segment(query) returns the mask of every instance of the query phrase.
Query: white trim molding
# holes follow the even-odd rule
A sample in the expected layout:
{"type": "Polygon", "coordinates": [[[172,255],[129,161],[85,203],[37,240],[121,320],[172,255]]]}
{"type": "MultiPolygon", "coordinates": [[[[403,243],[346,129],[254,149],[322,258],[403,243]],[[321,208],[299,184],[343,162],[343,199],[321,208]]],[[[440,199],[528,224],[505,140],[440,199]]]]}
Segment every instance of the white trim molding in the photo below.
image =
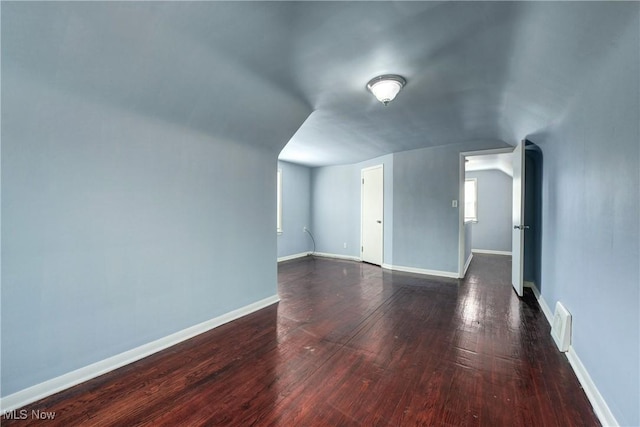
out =
{"type": "Polygon", "coordinates": [[[326,253],[318,252],[313,252],[312,255],[320,257],[338,259],[354,261],[361,262],[361,258],[356,256],[343,255],[339,254],[326,253]]]}
{"type": "Polygon", "coordinates": [[[383,264],[382,268],[394,271],[397,271],[411,273],[426,275],[442,277],[458,279],[460,275],[456,272],[452,272],[426,269],[411,267],[400,266],[388,264],[383,264]]]}
{"type": "Polygon", "coordinates": [[[304,253],[299,253],[286,256],[280,257],[277,258],[277,262],[281,262],[291,260],[308,256],[313,254],[310,252],[302,252],[304,253]]]}
{"type": "Polygon", "coordinates": [[[384,177],[385,172],[384,169],[384,163],[372,166],[361,169],[361,174],[360,197],[361,201],[360,208],[360,255],[359,260],[362,261],[362,256],[364,244],[363,242],[364,228],[364,222],[363,218],[364,212],[364,176],[365,172],[377,169],[381,169],[383,177],[382,188],[382,200],[383,198],[382,207],[382,218],[379,219],[382,221],[382,235],[381,250],[382,252],[380,261],[383,262],[384,258],[384,231],[385,223],[384,212],[385,208],[384,177]]]}
{"type": "Polygon", "coordinates": [[[468,257],[463,269],[463,273],[461,278],[464,278],[472,260],[473,256],[473,252],[471,252],[468,257]]]}
{"type": "Polygon", "coordinates": [[[477,249],[472,249],[472,253],[484,254],[499,255],[511,256],[513,252],[509,251],[499,251],[495,250],[477,249]]]}
{"type": "Polygon", "coordinates": [[[109,372],[139,360],[222,325],[276,303],[280,300],[279,295],[274,295],[198,324],[187,328],[159,339],[108,358],[19,391],[0,399],[0,411],[3,413],[14,410],[109,372]]]}
{"type": "Polygon", "coordinates": [[[603,426],[608,427],[615,427],[620,426],[618,422],[600,393],[597,387],[591,378],[587,370],[582,363],[572,346],[569,346],[569,350],[566,353],[567,358],[577,377],[595,412],[603,426]]]}
{"type": "MultiPolygon", "coordinates": [[[[605,401],[574,349],[573,346],[569,346],[569,350],[565,354],[574,372],[597,416],[602,425],[606,427],[619,427],[618,422],[605,401]]],[[[525,287],[530,287],[537,299],[538,303],[550,326],[553,324],[553,313],[537,287],[533,282],[524,281],[525,287]]]]}
{"type": "Polygon", "coordinates": [[[471,156],[493,154],[509,153],[513,152],[514,146],[508,146],[507,147],[481,150],[459,152],[458,191],[458,244],[458,278],[464,277],[465,250],[464,215],[464,206],[465,202],[464,193],[464,184],[466,176],[466,157],[471,156]]]}
{"type": "Polygon", "coordinates": [[[531,288],[537,300],[539,305],[549,324],[552,325],[553,321],[553,313],[550,308],[546,301],[541,294],[535,283],[528,281],[524,281],[524,287],[531,288]]]}

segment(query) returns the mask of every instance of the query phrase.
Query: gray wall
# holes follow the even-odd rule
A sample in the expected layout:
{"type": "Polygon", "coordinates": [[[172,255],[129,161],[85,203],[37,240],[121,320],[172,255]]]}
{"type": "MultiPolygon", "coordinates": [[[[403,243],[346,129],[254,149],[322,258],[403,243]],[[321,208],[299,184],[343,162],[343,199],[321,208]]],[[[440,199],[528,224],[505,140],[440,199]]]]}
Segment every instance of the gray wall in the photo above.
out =
{"type": "Polygon", "coordinates": [[[472,225],[473,229],[472,249],[511,252],[512,226],[512,177],[499,170],[478,171],[466,172],[466,178],[477,178],[478,206],[478,222],[472,225]]]}
{"type": "Polygon", "coordinates": [[[543,156],[541,150],[534,144],[530,144],[526,147],[525,158],[525,202],[524,223],[530,227],[525,233],[524,246],[524,263],[523,276],[524,280],[534,283],[537,288],[542,291],[541,275],[542,247],[542,231],[543,227],[542,216],[542,194],[543,156]]]}
{"type": "Polygon", "coordinates": [[[361,190],[360,186],[361,170],[368,167],[383,164],[384,172],[384,263],[391,264],[393,260],[393,206],[394,202],[393,193],[393,183],[394,171],[392,155],[387,155],[356,164],[314,168],[312,172],[312,231],[316,239],[317,247],[316,251],[326,253],[355,257],[360,257],[360,230],[361,190]],[[345,242],[348,248],[343,248],[345,242]]]}
{"type": "Polygon", "coordinates": [[[475,141],[469,143],[413,150],[394,154],[394,221],[393,226],[394,247],[394,264],[399,266],[458,273],[458,249],[459,223],[458,208],[452,208],[451,201],[459,199],[459,152],[506,147],[504,143],[496,141],[475,141]]]}
{"type": "Polygon", "coordinates": [[[353,165],[312,168],[312,232],[316,241],[316,252],[327,253],[348,256],[359,257],[360,235],[360,188],[359,181],[360,173],[353,165]],[[343,248],[345,242],[347,247],[343,248]]]}
{"type": "Polygon", "coordinates": [[[530,140],[540,146],[544,154],[542,220],[542,294],[553,310],[556,301],[562,301],[573,315],[573,330],[572,345],[612,411],[621,425],[640,425],[640,273],[639,225],[640,211],[639,143],[640,139],[639,35],[637,25],[631,25],[609,50],[602,67],[592,70],[582,91],[553,129],[529,136],[530,140]]]}
{"type": "MultiPolygon", "coordinates": [[[[32,116],[22,114],[22,108],[3,109],[2,145],[2,390],[5,395],[103,359],[225,313],[276,293],[275,190],[276,161],[273,155],[238,144],[228,143],[72,100],[32,116]]],[[[3,86],[3,99],[17,107],[27,107],[19,98],[28,99],[30,89],[23,85],[3,86]]],[[[50,93],[39,95],[51,103],[57,98],[50,93]]]]}
{"type": "Polygon", "coordinates": [[[235,92],[222,103],[211,103],[207,87],[196,83],[211,80],[211,64],[224,63],[185,38],[141,39],[156,43],[145,51],[145,56],[171,83],[149,93],[137,91],[155,68],[130,65],[139,58],[128,41],[140,36],[114,37],[110,25],[94,25],[104,13],[101,5],[81,5],[81,14],[69,4],[2,4],[2,139],[1,384],[3,397],[276,294],[275,178],[277,153],[308,115],[308,109],[235,63],[226,64],[229,72],[223,89],[235,92]],[[165,102],[175,91],[185,95],[185,105],[165,102]],[[94,64],[85,54],[105,51],[104,63],[94,64]],[[250,113],[251,126],[247,126],[243,106],[254,106],[250,113]]]}
{"type": "Polygon", "coordinates": [[[438,148],[420,149],[394,154],[394,263],[400,266],[451,272],[458,272],[458,208],[452,208],[451,201],[459,198],[459,152],[450,147],[436,147],[438,148]]]}
{"type": "Polygon", "coordinates": [[[313,247],[311,238],[302,228],[311,226],[311,169],[307,167],[279,161],[278,168],[282,170],[282,233],[278,233],[277,253],[279,257],[298,254],[312,251],[313,247]]]}
{"type": "Polygon", "coordinates": [[[458,208],[451,208],[451,201],[458,199],[459,153],[463,151],[505,147],[504,143],[493,141],[477,141],[472,143],[407,151],[385,156],[357,164],[315,168],[311,172],[311,192],[312,230],[316,239],[318,252],[359,257],[360,233],[360,169],[379,164],[384,164],[385,194],[384,264],[456,273],[458,269],[458,208]]]}

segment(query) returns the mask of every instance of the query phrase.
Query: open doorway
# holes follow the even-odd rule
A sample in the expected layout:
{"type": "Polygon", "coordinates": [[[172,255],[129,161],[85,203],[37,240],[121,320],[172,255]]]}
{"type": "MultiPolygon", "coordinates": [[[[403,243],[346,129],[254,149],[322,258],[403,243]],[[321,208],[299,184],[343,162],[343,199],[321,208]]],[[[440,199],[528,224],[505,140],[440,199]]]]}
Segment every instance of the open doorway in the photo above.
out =
{"type": "Polygon", "coordinates": [[[460,158],[460,184],[459,265],[459,276],[464,277],[473,256],[473,252],[506,255],[511,255],[511,244],[512,178],[513,172],[511,159],[513,148],[500,149],[461,153],[460,158]]]}
{"type": "MultiPolygon", "coordinates": [[[[460,153],[460,183],[459,236],[458,275],[463,278],[473,257],[472,249],[482,250],[486,253],[496,253],[505,254],[511,250],[505,239],[504,223],[501,228],[501,236],[497,237],[491,234],[490,229],[504,222],[504,211],[498,218],[489,212],[496,209],[495,203],[485,197],[485,193],[491,190],[492,183],[500,182],[503,187],[505,183],[512,186],[511,175],[512,171],[510,167],[513,148],[506,148],[460,153]],[[469,215],[469,208],[473,206],[471,202],[466,200],[465,189],[469,190],[471,187],[475,187],[475,215],[469,215]],[[485,247],[474,247],[473,230],[480,227],[481,240],[476,237],[475,243],[485,247]],[[473,186],[469,186],[467,178],[475,182],[473,186]],[[482,176],[482,171],[493,171],[482,176]],[[465,210],[467,214],[465,220],[465,210]]],[[[499,206],[503,211],[505,201],[501,199],[499,206]]],[[[508,212],[508,220],[511,221],[511,214],[508,212]]],[[[506,232],[510,232],[510,225],[506,232]]]]}
{"type": "MultiPolygon", "coordinates": [[[[459,276],[464,277],[474,253],[513,255],[513,234],[520,231],[525,244],[518,247],[518,258],[523,261],[519,265],[522,276],[520,282],[538,292],[540,287],[541,231],[542,227],[541,204],[542,153],[536,145],[524,140],[518,147],[522,150],[522,169],[518,171],[518,181],[522,180],[522,201],[524,205],[521,218],[518,219],[518,229],[514,230],[514,216],[515,204],[522,205],[516,198],[513,191],[517,183],[514,179],[513,160],[513,148],[460,153],[460,208],[459,253],[459,276]]],[[[521,296],[522,288],[515,290],[521,296]]]]}
{"type": "Polygon", "coordinates": [[[511,255],[512,249],[511,243],[512,237],[511,228],[513,199],[512,194],[513,178],[512,153],[498,153],[485,155],[467,156],[465,160],[465,226],[472,228],[469,237],[472,252],[503,255],[511,255]]]}

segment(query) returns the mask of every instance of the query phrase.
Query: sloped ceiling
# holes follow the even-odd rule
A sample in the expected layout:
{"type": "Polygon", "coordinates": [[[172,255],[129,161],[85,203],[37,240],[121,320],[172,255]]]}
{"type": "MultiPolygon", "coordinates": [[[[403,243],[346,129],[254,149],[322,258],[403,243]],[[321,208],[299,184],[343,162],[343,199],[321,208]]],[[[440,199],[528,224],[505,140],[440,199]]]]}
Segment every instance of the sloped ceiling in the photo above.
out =
{"type": "Polygon", "coordinates": [[[489,170],[499,170],[512,177],[513,175],[512,153],[501,153],[499,154],[489,154],[473,156],[466,156],[465,171],[469,172],[489,170]]]}
{"type": "Polygon", "coordinates": [[[261,146],[280,154],[280,159],[312,166],[351,163],[396,151],[455,143],[492,140],[497,146],[510,144],[555,125],[606,58],[608,52],[628,25],[637,25],[638,3],[458,2],[313,2],[19,3],[2,3],[2,76],[18,74],[94,100],[230,140],[261,146]],[[378,103],[364,88],[369,78],[386,73],[402,74],[408,85],[387,108],[378,103]]]}
{"type": "Polygon", "coordinates": [[[628,25],[638,26],[638,4],[558,2],[399,2],[365,3],[298,3],[295,30],[294,59],[297,81],[315,110],[281,153],[281,159],[303,162],[311,165],[355,162],[390,152],[455,143],[488,140],[514,145],[520,140],[554,125],[570,106],[573,98],[607,59],[608,52],[628,25]],[[374,76],[387,73],[400,74],[407,79],[407,86],[389,106],[383,107],[365,89],[366,82],[374,76]]]}
{"type": "Polygon", "coordinates": [[[53,87],[65,96],[74,96],[146,117],[150,120],[160,120],[208,134],[214,139],[254,145],[278,153],[311,112],[311,107],[291,83],[290,21],[292,5],[284,3],[74,2],[10,3],[2,2],[2,69],[3,85],[10,85],[13,79],[30,79],[34,85],[53,87]]]}

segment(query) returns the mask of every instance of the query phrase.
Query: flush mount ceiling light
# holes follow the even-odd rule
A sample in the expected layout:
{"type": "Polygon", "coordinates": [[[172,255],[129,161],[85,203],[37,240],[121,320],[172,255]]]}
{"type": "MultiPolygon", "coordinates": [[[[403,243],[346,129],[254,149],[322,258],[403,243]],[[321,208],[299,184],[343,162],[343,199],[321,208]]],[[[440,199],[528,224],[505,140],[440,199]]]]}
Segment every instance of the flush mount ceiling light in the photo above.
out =
{"type": "Polygon", "coordinates": [[[390,102],[392,101],[404,86],[406,84],[406,80],[402,77],[398,75],[381,75],[370,80],[367,84],[367,89],[381,102],[386,106],[390,102]]]}

